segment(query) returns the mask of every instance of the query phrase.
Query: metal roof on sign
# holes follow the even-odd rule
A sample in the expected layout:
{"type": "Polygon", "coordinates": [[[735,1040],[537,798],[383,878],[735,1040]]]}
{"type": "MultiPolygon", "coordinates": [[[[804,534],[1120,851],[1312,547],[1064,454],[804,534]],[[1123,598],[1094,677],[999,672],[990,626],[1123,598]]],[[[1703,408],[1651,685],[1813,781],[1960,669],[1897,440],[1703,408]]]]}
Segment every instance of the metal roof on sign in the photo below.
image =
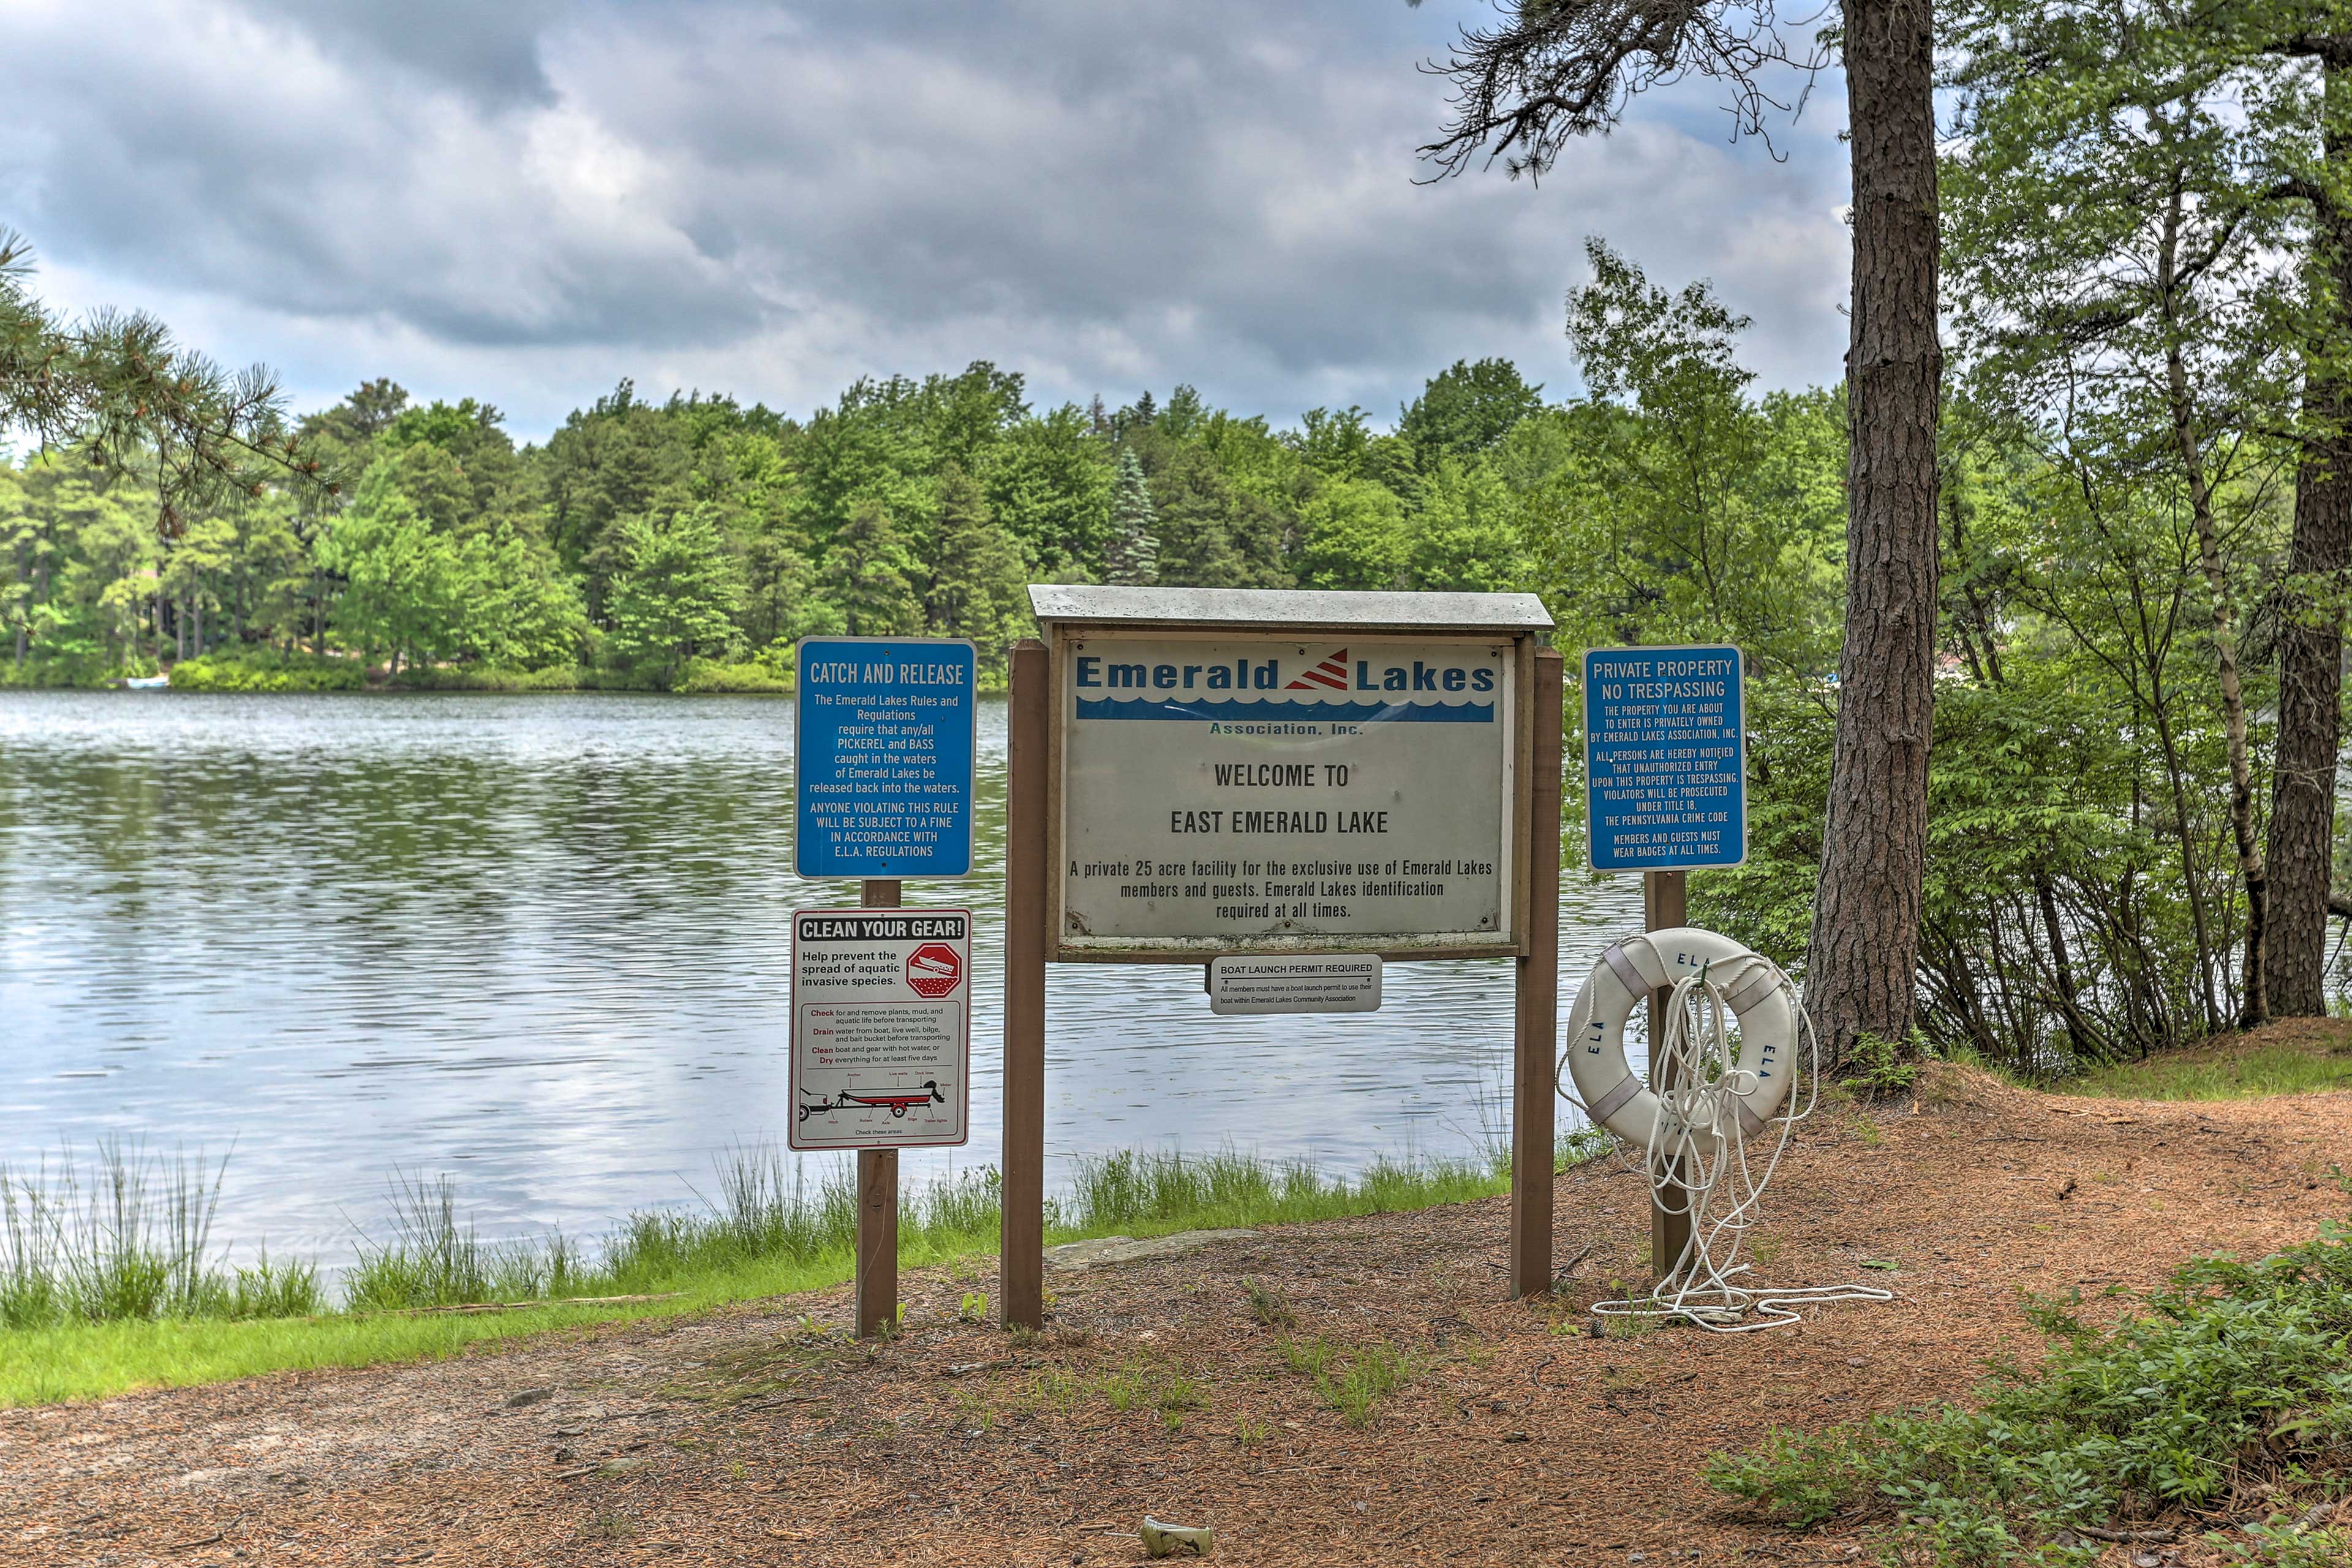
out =
{"type": "Polygon", "coordinates": [[[1537,595],[1520,593],[1372,592],[1033,584],[1029,590],[1034,614],[1042,624],[1077,623],[1137,626],[1361,629],[1483,632],[1548,631],[1554,624],[1537,595]]]}

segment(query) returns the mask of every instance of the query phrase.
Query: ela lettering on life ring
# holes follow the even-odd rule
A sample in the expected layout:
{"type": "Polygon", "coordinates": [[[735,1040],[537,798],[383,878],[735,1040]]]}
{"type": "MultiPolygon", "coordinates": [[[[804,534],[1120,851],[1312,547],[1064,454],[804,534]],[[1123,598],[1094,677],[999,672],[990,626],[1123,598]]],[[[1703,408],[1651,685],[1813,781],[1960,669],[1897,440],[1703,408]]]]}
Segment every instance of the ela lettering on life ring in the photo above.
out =
{"type": "Polygon", "coordinates": [[[1785,1100],[1795,1072],[1796,1013],[1788,982],[1773,963],[1727,937],[1698,928],[1677,928],[1625,937],[1605,949],[1579,994],[1567,1026],[1565,1057],[1576,1094],[1595,1123],[1628,1142],[1650,1148],[1662,1134],[1672,1142],[1685,1131],[1674,1123],[1660,1129],[1661,1100],[1627,1061],[1623,1031],[1635,1007],[1645,1005],[1651,992],[1704,973],[1738,1019],[1740,1047],[1734,1070],[1710,1093],[1689,1100],[1713,1107],[1713,1125],[1691,1125],[1686,1131],[1704,1146],[1719,1142],[1732,1131],[1722,1122],[1736,1117],[1742,1136],[1752,1137],[1765,1126],[1785,1100]]]}

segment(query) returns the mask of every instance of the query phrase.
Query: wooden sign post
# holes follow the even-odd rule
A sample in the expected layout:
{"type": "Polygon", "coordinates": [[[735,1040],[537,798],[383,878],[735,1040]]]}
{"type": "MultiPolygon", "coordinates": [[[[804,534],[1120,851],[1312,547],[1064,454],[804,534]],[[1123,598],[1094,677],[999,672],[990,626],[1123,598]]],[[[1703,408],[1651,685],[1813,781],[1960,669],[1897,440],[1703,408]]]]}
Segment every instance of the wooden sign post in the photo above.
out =
{"type": "Polygon", "coordinates": [[[1006,893],[1001,1203],[1001,1318],[1006,1326],[1043,1327],[1044,1160],[1047,839],[1047,781],[1051,703],[1049,654],[1044,643],[1026,638],[1013,646],[1011,661],[1005,889],[1006,893]]]}
{"type": "Polygon", "coordinates": [[[794,871],[806,879],[860,877],[860,909],[794,912],[791,1056],[792,1149],[856,1149],[855,1321],[861,1338],[889,1333],[898,1324],[898,1148],[959,1145],[969,1137],[970,910],[902,910],[902,877],[963,877],[971,869],[978,656],[968,639],[804,637],[796,648],[794,871]]]}
{"type": "MultiPolygon", "coordinates": [[[[1652,1273],[1662,1283],[1685,1250],[1691,1237],[1690,1193],[1683,1182],[1682,1162],[1678,1158],[1666,1160],[1665,1179],[1654,1187],[1651,1239],[1652,1273]]],[[[1687,924],[1686,873],[1679,870],[1644,872],[1643,880],[1645,931],[1675,930],[1687,924]]],[[[1653,990],[1649,1001],[1649,1048],[1652,1061],[1660,1065],[1653,1076],[1652,1089],[1662,1097],[1675,1087],[1671,1060],[1663,1057],[1670,988],[1653,990]]]]}
{"type": "MultiPolygon", "coordinates": [[[[1678,929],[1687,923],[1686,871],[1738,866],[1746,857],[1744,658],[1735,646],[1711,645],[1588,649],[1582,669],[1586,762],[1588,864],[1597,872],[1642,872],[1646,931],[1678,929]]],[[[1669,1158],[1654,1190],[1651,1247],[1653,1275],[1663,1284],[1690,1240],[1689,1196],[1680,1160],[1669,1158]]],[[[1673,1063],[1664,1055],[1671,990],[1654,990],[1648,1009],[1651,1089],[1662,1097],[1675,1088],[1673,1063]]]]}
{"type": "Polygon", "coordinates": [[[1007,1326],[1042,1327],[1045,984],[1048,962],[1201,963],[1244,955],[1377,954],[1382,962],[1508,957],[1515,966],[1513,1175],[1507,1270],[1513,1296],[1548,1292],[1551,1283],[1562,661],[1538,642],[1551,622],[1531,595],[1375,594],[1041,586],[1030,592],[1045,638],[1013,649],[1006,865],[1002,1317],[1007,1326]]]}
{"type": "MultiPolygon", "coordinates": [[[[855,1323],[859,1338],[874,1337],[896,1326],[898,1301],[898,1149],[865,1147],[856,1152],[857,1227],[855,1254],[855,1323]]],[[[868,909],[896,908],[901,900],[901,882],[898,879],[867,879],[861,883],[860,905],[868,909]]]]}

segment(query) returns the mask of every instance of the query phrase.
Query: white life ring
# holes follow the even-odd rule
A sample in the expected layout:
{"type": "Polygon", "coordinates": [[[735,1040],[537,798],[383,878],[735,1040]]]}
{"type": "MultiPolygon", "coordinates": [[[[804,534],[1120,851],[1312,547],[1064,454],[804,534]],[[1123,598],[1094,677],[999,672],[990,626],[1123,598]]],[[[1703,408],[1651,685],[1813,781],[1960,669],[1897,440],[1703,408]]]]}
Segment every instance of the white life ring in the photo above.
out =
{"type": "Polygon", "coordinates": [[[1709,1125],[1691,1124],[1686,1131],[1704,1147],[1731,1131],[1723,1122],[1736,1117],[1743,1137],[1760,1132],[1787,1097],[1795,1070],[1796,1014],[1790,985],[1777,965],[1735,941],[1701,928],[1677,928],[1626,937],[1605,949],[1578,994],[1566,1030],[1566,1058],[1577,1096],[1594,1122],[1627,1141],[1647,1147],[1658,1137],[1661,1100],[1627,1061],[1623,1033],[1630,1016],[1654,990],[1702,973],[1719,990],[1739,1023],[1740,1047],[1735,1071],[1707,1094],[1676,1098],[1686,1116],[1695,1103],[1714,1106],[1709,1125]]]}

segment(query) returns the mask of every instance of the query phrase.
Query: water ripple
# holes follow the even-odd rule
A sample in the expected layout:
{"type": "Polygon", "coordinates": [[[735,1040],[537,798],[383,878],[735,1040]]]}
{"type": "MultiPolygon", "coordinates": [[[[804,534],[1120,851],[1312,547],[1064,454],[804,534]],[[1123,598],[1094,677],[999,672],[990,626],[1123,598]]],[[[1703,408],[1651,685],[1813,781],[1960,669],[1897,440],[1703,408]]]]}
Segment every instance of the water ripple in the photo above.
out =
{"type": "MultiPolygon", "coordinates": [[[[0,1163],[118,1132],[217,1151],[236,1142],[224,1194],[223,1237],[348,1258],[354,1230],[382,1215],[389,1172],[456,1170],[487,1237],[559,1227],[591,1234],[633,1205],[690,1200],[717,1150],[783,1131],[790,910],[855,899],[853,884],[802,882],[790,872],[792,704],[776,700],[590,696],[201,697],[185,694],[0,692],[0,1163]]],[[[1197,969],[1076,965],[1055,970],[1048,1015],[1048,1134],[1054,1158],[1130,1144],[1235,1145],[1353,1169],[1382,1150],[1461,1151],[1487,1133],[1512,1021],[1507,964],[1458,962],[1391,966],[1383,1011],[1371,1016],[1222,1020],[1208,1014],[1197,969]]],[[[966,881],[910,884],[915,901],[974,908],[974,1141],[968,1149],[908,1154],[911,1179],[992,1162],[998,1116],[1004,709],[983,708],[978,872],[966,881]]],[[[1638,885],[1573,879],[1562,925],[1564,998],[1610,937],[1640,921],[1638,885]]]]}

